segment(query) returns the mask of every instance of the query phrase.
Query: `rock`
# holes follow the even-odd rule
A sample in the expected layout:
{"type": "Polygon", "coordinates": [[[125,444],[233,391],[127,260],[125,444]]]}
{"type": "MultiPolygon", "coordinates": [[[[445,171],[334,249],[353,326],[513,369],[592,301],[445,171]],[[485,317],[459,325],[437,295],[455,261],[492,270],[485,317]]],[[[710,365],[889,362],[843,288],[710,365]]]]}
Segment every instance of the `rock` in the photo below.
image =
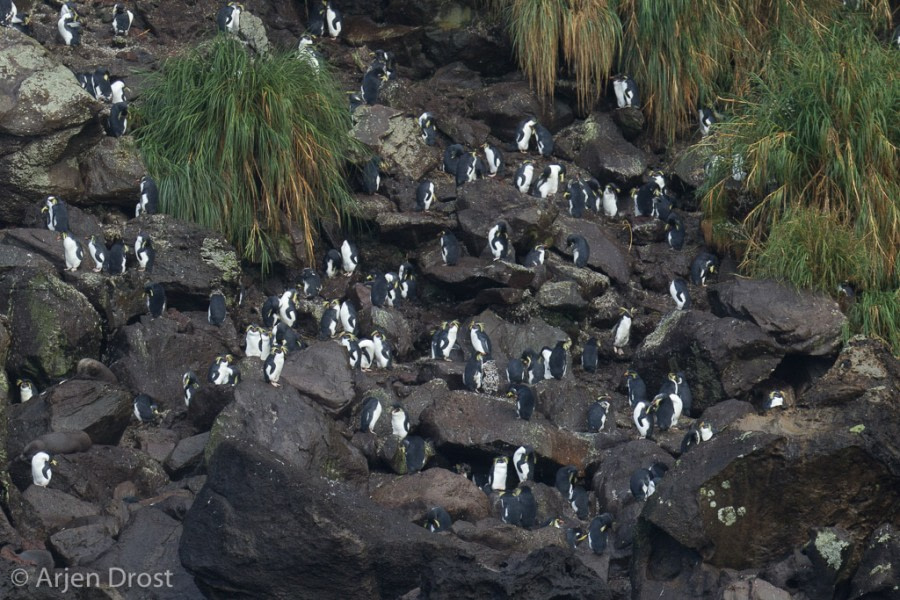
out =
{"type": "Polygon", "coordinates": [[[777,588],[764,580],[757,577],[751,577],[750,579],[734,582],[727,585],[723,591],[722,596],[722,600],[791,600],[791,594],[784,590],[777,588]]]}
{"type": "Polygon", "coordinates": [[[565,263],[559,258],[553,255],[549,255],[547,262],[550,266],[550,270],[561,279],[566,280],[570,280],[576,284],[583,298],[595,298],[603,295],[610,285],[610,279],[606,275],[596,272],[589,268],[581,268],[577,267],[572,264],[565,263]]]}
{"type": "MultiPolygon", "coordinates": [[[[179,545],[182,534],[182,524],[155,508],[147,507],[137,511],[121,532],[116,542],[106,553],[89,565],[101,574],[101,581],[115,587],[122,587],[128,574],[147,574],[151,583],[145,587],[159,600],[198,600],[204,597],[200,592],[193,578],[186,572],[179,559],[179,545]]],[[[130,589],[140,589],[140,585],[131,584],[130,589]]]]}
{"type": "Polygon", "coordinates": [[[165,469],[176,479],[193,470],[201,464],[209,437],[209,432],[207,432],[186,438],[180,441],[165,460],[165,469]]]}
{"type": "Polygon", "coordinates": [[[558,133],[555,139],[555,152],[559,157],[572,162],[589,172],[592,176],[603,182],[612,180],[623,185],[631,180],[642,176],[650,165],[650,156],[627,141],[608,113],[594,112],[585,120],[571,125],[558,133]]]}
{"type": "MultiPolygon", "coordinates": [[[[113,336],[110,368],[124,384],[154,398],[162,410],[183,407],[182,375],[190,369],[205,383],[208,369],[216,357],[236,350],[223,340],[222,330],[207,324],[205,313],[191,313],[185,320],[187,325],[166,316],[155,319],[145,316],[139,322],[122,328],[113,336]]],[[[235,340],[232,328],[229,339],[235,340]]]]}
{"type": "Polygon", "coordinates": [[[585,219],[576,219],[562,215],[555,221],[553,229],[555,247],[568,254],[566,240],[569,235],[580,235],[584,237],[590,248],[590,255],[588,261],[588,267],[599,270],[615,282],[624,285],[628,284],[632,270],[630,257],[626,249],[603,228],[592,222],[585,219]]]}
{"type": "Polygon", "coordinates": [[[558,282],[546,282],[540,288],[536,296],[536,300],[539,305],[549,310],[564,312],[573,317],[586,307],[587,303],[582,296],[577,283],[573,281],[562,281],[558,282]]]}
{"type": "Polygon", "coordinates": [[[439,451],[445,445],[463,446],[492,455],[530,443],[538,455],[559,465],[573,464],[583,469],[591,458],[593,451],[590,438],[562,430],[535,414],[529,422],[517,418],[514,403],[471,392],[453,391],[446,402],[435,403],[424,410],[421,416],[421,434],[433,439],[439,451]]]}
{"type": "Polygon", "coordinates": [[[814,528],[810,533],[809,543],[805,544],[803,551],[810,559],[813,569],[813,575],[812,580],[814,584],[810,590],[810,597],[821,597],[834,596],[837,586],[845,587],[852,572],[848,562],[853,551],[853,540],[847,531],[839,527],[814,528]]]}
{"type": "Polygon", "coordinates": [[[708,422],[713,425],[715,432],[721,431],[734,422],[749,414],[754,414],[757,412],[751,403],[747,402],[730,399],[718,403],[705,409],[702,413],[702,420],[708,422]]]}
{"type": "Polygon", "coordinates": [[[823,294],[797,290],[772,280],[757,280],[738,278],[710,287],[710,301],[714,312],[719,316],[730,316],[750,321],[772,336],[787,352],[817,356],[834,354],[840,346],[846,318],[841,312],[837,303],[823,294]]]}
{"type": "Polygon", "coordinates": [[[94,202],[121,206],[130,215],[134,215],[134,208],[139,198],[139,180],[146,172],[140,154],[131,137],[105,137],[80,158],[79,168],[84,185],[84,193],[94,202]]]}
{"type": "Polygon", "coordinates": [[[411,248],[416,248],[427,242],[434,240],[442,231],[455,229],[457,220],[453,217],[430,210],[421,212],[379,212],[375,219],[381,234],[399,246],[411,248]]]}
{"type": "Polygon", "coordinates": [[[168,477],[158,462],[142,451],[132,448],[96,445],[86,452],[57,457],[58,465],[54,468],[51,486],[64,491],[86,501],[107,502],[112,499],[115,486],[124,482],[130,482],[134,487],[134,493],[141,498],[153,496],[159,488],[168,482],[168,477]]]}
{"type": "Polygon", "coordinates": [[[549,325],[539,318],[534,317],[523,323],[511,323],[500,318],[492,310],[486,310],[475,319],[484,323],[486,332],[490,338],[495,349],[494,354],[498,356],[519,357],[523,351],[530,348],[537,351],[544,346],[554,346],[557,341],[565,340],[569,337],[561,329],[549,325]]]}
{"type": "Polygon", "coordinates": [[[227,441],[234,443],[268,448],[289,464],[305,471],[314,471],[330,479],[346,481],[358,484],[365,481],[368,475],[368,468],[362,455],[345,441],[337,426],[315,403],[286,386],[277,389],[260,381],[245,381],[236,388],[234,401],[220,413],[211,431],[205,451],[207,465],[217,446],[227,441]]]}
{"type": "Polygon", "coordinates": [[[50,410],[50,426],[53,431],[85,431],[95,444],[116,444],[132,417],[132,396],[121,387],[96,381],[80,380],[68,380],[49,390],[47,399],[50,410]]]}
{"type": "Polygon", "coordinates": [[[418,181],[427,173],[439,165],[442,157],[440,150],[435,146],[426,146],[421,139],[416,116],[405,115],[396,109],[381,105],[363,105],[353,112],[355,123],[350,133],[353,137],[367,145],[382,159],[380,170],[396,176],[400,175],[418,181]]]}
{"type": "MultiPolygon", "coordinates": [[[[630,477],[636,468],[648,468],[656,462],[662,462],[671,468],[675,460],[651,440],[643,439],[632,439],[622,444],[600,451],[598,459],[599,467],[594,473],[590,487],[597,495],[600,506],[606,511],[618,516],[617,523],[618,538],[630,541],[635,521],[628,522],[624,517],[626,507],[633,504],[643,505],[634,498],[630,490],[630,477]]],[[[630,414],[628,410],[624,408],[625,413],[630,414]]]]}
{"type": "Polygon", "coordinates": [[[6,369],[22,374],[27,374],[41,387],[50,379],[62,377],[74,369],[78,360],[84,357],[99,357],[102,338],[99,316],[84,296],[73,287],[40,269],[17,269],[0,276],[0,312],[10,316],[11,350],[6,369]],[[64,320],[59,315],[67,315],[64,320]]]}
{"type": "MultiPolygon", "coordinates": [[[[569,374],[562,380],[543,381],[536,384],[532,387],[538,396],[536,410],[545,416],[557,426],[573,432],[587,432],[587,414],[589,406],[595,402],[599,392],[596,387],[576,378],[571,374],[579,360],[578,356],[574,355],[569,358],[569,374]]],[[[607,418],[607,428],[611,428],[613,419],[607,418]]]]}
{"type": "Polygon", "coordinates": [[[483,121],[489,125],[493,136],[510,144],[514,142],[516,129],[519,123],[528,116],[533,116],[553,133],[572,122],[574,118],[571,108],[558,99],[554,102],[542,103],[536,94],[524,80],[495,83],[473,93],[470,99],[470,118],[483,121]]]}
{"type": "MultiPolygon", "coordinates": [[[[427,57],[440,66],[457,61],[482,74],[489,75],[507,72],[514,68],[508,38],[496,28],[483,26],[480,22],[478,11],[459,2],[443,2],[444,6],[436,10],[429,4],[428,16],[433,26],[427,28],[424,40],[424,50],[427,57]]],[[[407,1],[402,3],[392,2],[392,6],[398,4],[419,4],[407,1]]]]}
{"type": "Polygon", "coordinates": [[[50,536],[50,544],[54,552],[62,557],[66,567],[74,567],[89,563],[96,559],[114,544],[113,533],[107,523],[96,523],[79,527],[67,528],[50,536]]]}
{"type": "Polygon", "coordinates": [[[441,468],[429,468],[415,476],[392,478],[375,488],[371,493],[372,500],[384,507],[398,510],[404,513],[410,521],[421,522],[432,507],[441,506],[450,514],[454,521],[463,520],[474,522],[489,515],[489,506],[488,497],[469,480],[463,476],[441,468]]]}
{"type": "Polygon", "coordinates": [[[371,329],[381,331],[391,343],[394,351],[395,361],[408,359],[413,349],[413,329],[408,320],[396,310],[382,308],[373,306],[370,310],[371,329]]]}
{"type": "Polygon", "coordinates": [[[678,155],[672,167],[672,172],[687,186],[691,188],[697,188],[701,186],[706,178],[705,165],[709,155],[709,151],[700,144],[695,144],[678,155]]]}
{"type": "Polygon", "coordinates": [[[643,133],[645,118],[642,112],[639,108],[625,108],[615,110],[612,114],[612,118],[621,131],[626,140],[633,141],[643,133]]]}
{"type": "Polygon", "coordinates": [[[261,19],[252,13],[243,10],[241,16],[239,23],[239,36],[258,54],[266,54],[269,50],[269,43],[265,27],[261,19]]]}
{"type": "Polygon", "coordinates": [[[453,294],[466,296],[481,290],[501,286],[523,289],[529,286],[535,277],[535,270],[513,263],[479,259],[463,255],[455,266],[444,265],[438,243],[434,242],[421,251],[418,262],[423,275],[433,280],[446,285],[453,294]]]}
{"type": "Polygon", "coordinates": [[[677,369],[685,372],[693,394],[695,412],[730,397],[746,397],[757,384],[766,380],[780,362],[784,352],[769,336],[753,323],[733,318],[719,318],[711,314],[694,310],[682,311],[674,310],[662,318],[655,330],[644,339],[634,356],[633,366],[651,388],[658,382],[662,382],[673,367],[669,358],[676,357],[677,369]]]}
{"type": "Polygon", "coordinates": [[[101,514],[99,508],[95,505],[78,499],[71,495],[54,488],[31,485],[22,494],[22,498],[32,511],[36,520],[34,524],[38,524],[46,530],[61,528],[71,521],[77,518],[101,514]]]}
{"type": "Polygon", "coordinates": [[[857,570],[852,579],[849,596],[850,600],[860,600],[868,598],[888,597],[900,587],[900,539],[897,528],[887,522],[874,530],[867,541],[857,570]]]}
{"type": "Polygon", "coordinates": [[[803,392],[801,400],[802,405],[814,407],[843,404],[879,388],[895,389],[900,379],[900,367],[883,342],[861,336],[857,336],[850,339],[844,346],[830,370],[821,377],[813,381],[809,389],[803,392]]]}
{"type": "Polygon", "coordinates": [[[137,425],[135,429],[130,432],[137,441],[137,447],[157,462],[162,463],[171,453],[179,441],[179,436],[177,432],[169,429],[163,429],[156,427],[147,429],[137,425]]]}
{"type": "Polygon", "coordinates": [[[281,382],[296,389],[302,394],[312,399],[332,414],[342,412],[355,398],[352,372],[347,361],[345,350],[340,344],[332,341],[315,342],[303,351],[290,353],[285,361],[281,377],[281,382]]]}
{"type": "MultiPolygon", "coordinates": [[[[209,477],[185,518],[180,550],[181,561],[204,589],[207,597],[215,599],[236,598],[235,590],[248,590],[245,595],[283,600],[296,598],[298,589],[310,597],[341,597],[349,600],[366,599],[376,596],[398,597],[418,585],[420,571],[437,559],[458,565],[475,560],[475,548],[445,535],[433,535],[421,527],[404,521],[397,513],[381,507],[342,484],[322,479],[302,466],[284,462],[279,456],[266,449],[226,441],[219,445],[208,464],[209,477]],[[316,552],[295,552],[297,548],[318,548],[316,552]],[[265,569],[247,569],[247,564],[266,565],[265,569]],[[270,577],[273,568],[281,576],[270,577]]],[[[481,556],[491,554],[479,548],[481,556]]]]}

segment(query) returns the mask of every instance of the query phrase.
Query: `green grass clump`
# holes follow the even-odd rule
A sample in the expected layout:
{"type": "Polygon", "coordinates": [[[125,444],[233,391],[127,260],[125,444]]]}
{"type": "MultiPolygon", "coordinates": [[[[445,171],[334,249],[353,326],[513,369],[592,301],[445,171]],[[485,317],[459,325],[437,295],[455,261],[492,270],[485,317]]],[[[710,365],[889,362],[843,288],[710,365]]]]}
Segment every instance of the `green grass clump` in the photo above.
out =
{"type": "Polygon", "coordinates": [[[895,355],[900,355],[900,289],[892,291],[868,291],[862,294],[851,308],[849,314],[851,330],[881,339],[890,346],[895,355]]]}
{"type": "Polygon", "coordinates": [[[344,169],[345,159],[356,144],[348,134],[351,125],[345,97],[324,65],[320,74],[292,52],[252,56],[237,39],[222,35],[185,54],[166,61],[159,72],[153,75],[138,107],[138,126],[134,133],[151,175],[159,182],[161,211],[223,232],[244,259],[261,264],[264,274],[272,267],[278,238],[300,229],[308,256],[312,258],[317,220],[327,216],[339,222],[353,210],[353,197],[347,186],[344,169]]]}

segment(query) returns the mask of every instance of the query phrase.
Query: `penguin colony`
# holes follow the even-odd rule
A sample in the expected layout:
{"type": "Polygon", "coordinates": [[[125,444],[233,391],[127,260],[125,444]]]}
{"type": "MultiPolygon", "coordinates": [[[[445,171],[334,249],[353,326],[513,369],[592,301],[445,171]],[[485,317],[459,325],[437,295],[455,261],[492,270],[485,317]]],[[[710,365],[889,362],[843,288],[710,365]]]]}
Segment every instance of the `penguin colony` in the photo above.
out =
{"type": "MultiPolygon", "coordinates": [[[[551,131],[534,117],[526,115],[505,145],[486,140],[477,150],[447,142],[433,113],[425,111],[416,118],[424,146],[444,145],[442,170],[457,189],[484,177],[500,180],[543,206],[556,201],[573,218],[617,219],[631,213],[632,221],[664,223],[668,247],[681,252],[685,241],[684,222],[677,210],[680,203],[658,170],[630,191],[631,202],[621,202],[621,190],[613,181],[602,183],[593,178],[570,177],[565,165],[553,162],[554,143],[551,131]]],[[[278,388],[286,362],[302,359],[301,315],[318,313],[317,338],[341,344],[352,370],[392,370],[394,353],[391,339],[376,328],[362,336],[355,299],[349,295],[329,299],[322,296],[323,280],[356,281],[363,256],[353,240],[347,239],[325,253],[319,270],[307,265],[295,286],[264,298],[258,310],[259,322],[246,326],[242,361],[232,354],[218,356],[208,365],[205,381],[208,385],[235,386],[253,375],[240,373],[249,358],[259,358],[256,378],[278,388]]],[[[593,554],[606,553],[615,530],[615,515],[597,510],[577,465],[562,465],[551,475],[542,472],[553,466],[526,443],[481,465],[458,464],[455,469],[496,500],[496,516],[507,524],[524,528],[555,527],[565,530],[565,539],[574,548],[585,542],[593,554]],[[538,504],[532,489],[539,471],[572,510],[575,520],[560,517],[537,523],[538,504]]],[[[538,412],[539,397],[533,385],[570,378],[576,364],[584,374],[596,373],[599,361],[628,360],[636,311],[623,306],[609,335],[587,338],[576,357],[571,339],[544,340],[514,356],[503,356],[505,381],[499,390],[510,402],[510,417],[528,421],[538,412]]],[[[639,374],[629,368],[622,373],[628,404],[616,407],[608,394],[600,396],[589,408],[583,430],[605,436],[614,427],[616,411],[626,411],[634,425],[634,437],[652,439],[656,431],[685,430],[681,453],[714,438],[715,426],[707,421],[695,421],[690,384],[681,370],[670,373],[652,398],[639,374]]],[[[48,229],[58,233],[66,271],[79,273],[87,246],[90,270],[114,277],[126,272],[132,247],[135,267],[151,278],[157,251],[150,236],[141,231],[130,248],[124,240],[85,236],[84,246],[70,227],[66,202],[51,195],[41,205],[48,229]]],[[[462,385],[473,394],[497,393],[497,353],[484,322],[443,321],[430,335],[430,361],[464,362],[462,385]]],[[[422,471],[435,453],[432,443],[417,434],[402,403],[387,407],[390,435],[398,444],[392,468],[402,475],[422,471]]],[[[110,104],[106,131],[115,138],[127,134],[128,107],[125,83],[100,66],[94,72],[74,74],[82,88],[96,100],[110,104]]],[[[368,272],[364,277],[372,306],[391,308],[417,299],[416,267],[404,261],[395,272],[368,272]]],[[[307,33],[298,42],[297,56],[318,72],[325,61],[315,48],[315,38],[339,38],[343,29],[341,13],[333,1],[312,2],[307,33]]],[[[379,50],[363,75],[358,92],[350,93],[351,110],[360,104],[377,104],[382,87],[397,76],[394,54],[379,50]]],[[[719,259],[711,253],[701,253],[690,263],[690,281],[674,276],[668,289],[677,310],[691,310],[690,287],[702,288],[718,273],[719,259]]],[[[656,493],[670,468],[662,462],[636,466],[627,485],[635,501],[645,502],[656,493]]],[[[516,249],[508,222],[486,223],[489,260],[516,262],[516,249]]],[[[380,399],[369,395],[358,404],[358,429],[363,435],[379,437],[376,429],[385,409],[380,399]]],[[[68,46],[78,46],[83,23],[73,3],[64,3],[57,22],[61,41],[68,46]]],[[[635,80],[620,74],[610,81],[618,109],[640,109],[640,95],[635,80]]],[[[153,179],[147,174],[138,183],[135,219],[159,211],[159,191],[153,179]]],[[[576,269],[595,269],[587,237],[573,232],[566,237],[566,250],[576,269]]],[[[168,416],[149,395],[140,393],[133,400],[133,415],[138,422],[152,427],[168,416]]],[[[463,258],[463,245],[451,230],[443,230],[438,237],[441,261],[447,269],[456,267],[463,258]]],[[[207,322],[218,329],[227,321],[229,307],[241,302],[212,289],[209,299],[207,322]]],[[[216,14],[217,29],[228,35],[239,34],[243,4],[228,1],[216,14]]],[[[167,298],[162,284],[148,280],[144,288],[148,316],[166,318],[167,298]]],[[[43,450],[30,457],[34,485],[51,485],[53,458],[43,450]]],[[[555,251],[549,243],[538,243],[522,251],[521,266],[540,269],[555,251]]],[[[429,509],[421,525],[435,534],[451,529],[453,517],[440,505],[429,509]]],[[[415,189],[415,211],[426,212],[439,202],[434,181],[422,180],[415,189]]],[[[376,156],[361,168],[361,189],[369,195],[380,192],[380,161],[376,156]]],[[[135,16],[123,3],[113,6],[112,35],[128,37],[135,16]]],[[[0,25],[23,29],[30,20],[6,0],[0,2],[0,25]]],[[[204,384],[192,370],[182,374],[183,402],[187,408],[204,384]]],[[[716,116],[710,108],[699,108],[698,121],[702,136],[713,135],[716,116]]],[[[765,411],[785,407],[784,391],[772,390],[763,403],[765,411]]],[[[38,392],[30,380],[16,381],[21,403],[28,401],[38,392]]]]}

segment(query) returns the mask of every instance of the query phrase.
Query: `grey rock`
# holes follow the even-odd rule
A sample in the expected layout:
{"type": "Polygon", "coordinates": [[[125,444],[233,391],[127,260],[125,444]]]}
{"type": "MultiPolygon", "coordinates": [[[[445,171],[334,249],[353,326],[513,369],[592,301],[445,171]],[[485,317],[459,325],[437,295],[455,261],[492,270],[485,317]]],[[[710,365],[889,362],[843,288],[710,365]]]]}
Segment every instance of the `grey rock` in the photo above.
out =
{"type": "Polygon", "coordinates": [[[54,551],[63,558],[64,563],[68,567],[80,566],[92,562],[115,543],[108,526],[101,523],[96,523],[62,530],[50,536],[50,544],[54,551]]]}
{"type": "Polygon", "coordinates": [[[209,438],[209,432],[207,432],[186,438],[180,441],[165,460],[165,468],[174,478],[178,478],[197,467],[202,461],[204,455],[204,451],[209,438]]]}
{"type": "Polygon", "coordinates": [[[282,383],[295,389],[305,396],[312,399],[332,414],[343,411],[355,397],[352,374],[345,353],[345,349],[338,343],[331,341],[315,343],[305,350],[289,354],[285,362],[281,377],[282,383]]]}
{"type": "Polygon", "coordinates": [[[585,120],[574,124],[559,132],[555,139],[556,154],[562,158],[573,162],[601,181],[613,180],[621,184],[641,176],[647,169],[650,163],[650,156],[627,141],[608,113],[594,112],[585,120]]]}
{"type": "Polygon", "coordinates": [[[259,54],[264,54],[268,52],[269,48],[269,43],[265,27],[262,20],[252,13],[246,11],[242,11],[239,24],[239,34],[254,51],[259,54]]]}
{"type": "Polygon", "coordinates": [[[86,501],[106,503],[113,498],[114,489],[119,483],[128,482],[133,488],[133,493],[141,499],[154,495],[158,489],[168,482],[168,477],[159,463],[143,451],[132,448],[96,445],[86,452],[57,457],[58,463],[54,470],[50,487],[55,487],[86,501]]]}
{"type": "Polygon", "coordinates": [[[494,136],[508,144],[513,144],[515,140],[515,131],[519,123],[529,116],[533,116],[553,133],[572,122],[574,117],[571,108],[558,99],[554,102],[541,102],[537,95],[524,80],[523,81],[502,82],[486,86],[472,94],[469,101],[471,107],[468,117],[486,122],[494,136]]]}
{"type": "Polygon", "coordinates": [[[852,580],[849,596],[850,600],[861,600],[865,598],[877,598],[880,593],[884,597],[889,597],[900,585],[900,537],[896,528],[889,523],[885,523],[874,530],[867,541],[863,553],[859,566],[852,580]]]}
{"type": "Polygon", "coordinates": [[[489,515],[488,497],[469,480],[463,476],[441,468],[430,468],[413,477],[391,478],[374,488],[371,493],[372,500],[387,508],[399,509],[411,521],[419,522],[423,521],[428,511],[435,506],[441,506],[449,512],[454,521],[461,519],[474,522],[489,515]]]}
{"type": "Polygon", "coordinates": [[[22,498],[30,508],[36,521],[34,521],[46,530],[62,527],[77,518],[101,514],[98,506],[81,500],[71,495],[52,487],[45,487],[30,485],[22,494],[22,498]]]}
{"type": "Polygon", "coordinates": [[[585,219],[576,219],[561,215],[554,224],[553,230],[555,247],[566,253],[566,240],[569,235],[580,235],[584,237],[590,248],[590,255],[588,261],[588,267],[599,270],[613,281],[620,284],[627,284],[632,271],[631,260],[627,250],[603,227],[585,219]]]}
{"type": "Polygon", "coordinates": [[[418,181],[428,172],[440,163],[441,155],[439,148],[424,145],[421,140],[419,128],[415,117],[404,115],[401,111],[381,105],[360,106],[354,113],[355,124],[350,132],[352,136],[370,147],[381,159],[381,170],[396,176],[403,176],[418,181]]]}
{"type": "Polygon", "coordinates": [[[78,163],[84,186],[84,193],[90,198],[92,203],[114,204],[122,207],[132,216],[140,195],[138,180],[147,172],[139,152],[132,137],[121,137],[117,138],[106,136],[83,155],[78,163]]]}
{"type": "Polygon", "coordinates": [[[581,295],[578,284],[573,281],[560,281],[558,282],[547,282],[542,285],[536,295],[536,300],[539,305],[547,309],[563,312],[571,314],[576,314],[587,306],[587,302],[581,295]]]}
{"type": "Polygon", "coordinates": [[[68,380],[48,390],[48,402],[50,409],[50,426],[53,431],[85,431],[96,444],[116,444],[132,417],[132,397],[126,389],[98,381],[82,380],[68,380]]]}

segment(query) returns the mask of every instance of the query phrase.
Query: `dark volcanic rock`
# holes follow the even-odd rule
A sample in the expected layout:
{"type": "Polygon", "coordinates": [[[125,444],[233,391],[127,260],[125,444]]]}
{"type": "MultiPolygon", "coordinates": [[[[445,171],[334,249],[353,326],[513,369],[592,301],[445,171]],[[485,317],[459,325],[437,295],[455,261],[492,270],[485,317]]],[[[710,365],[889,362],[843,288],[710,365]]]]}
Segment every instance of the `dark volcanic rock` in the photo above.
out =
{"type": "Polygon", "coordinates": [[[714,312],[720,316],[730,316],[751,321],[770,335],[789,352],[816,356],[832,354],[839,348],[843,329],[846,319],[836,302],[822,294],[798,290],[772,280],[756,280],[739,278],[710,288],[710,301],[714,312]]]}
{"type": "Polygon", "coordinates": [[[802,394],[800,401],[805,406],[839,405],[882,388],[895,389],[900,381],[900,366],[890,354],[890,350],[880,341],[857,336],[847,342],[830,370],[812,383],[809,389],[802,394]]]}
{"type": "Polygon", "coordinates": [[[474,522],[489,515],[489,504],[488,497],[468,479],[461,475],[441,468],[430,468],[414,476],[392,478],[370,492],[372,500],[387,508],[397,509],[409,517],[409,521],[423,521],[427,512],[433,507],[442,506],[450,514],[454,521],[459,519],[474,522]]]}
{"type": "Polygon", "coordinates": [[[47,530],[62,527],[74,519],[89,516],[98,515],[101,511],[96,505],[80,500],[69,494],[54,488],[31,485],[22,493],[22,499],[31,507],[38,524],[42,525],[47,530]]]}
{"type": "Polygon", "coordinates": [[[887,598],[900,587],[900,532],[890,524],[884,524],[876,529],[867,541],[859,566],[851,584],[850,599],[854,600],[887,598]]]}
{"type": "Polygon", "coordinates": [[[329,412],[336,413],[343,411],[355,397],[352,372],[347,361],[345,350],[339,343],[329,341],[315,343],[300,352],[291,352],[286,359],[281,377],[281,382],[296,389],[302,394],[314,400],[329,412]]]}
{"type": "Polygon", "coordinates": [[[495,83],[474,93],[470,98],[471,108],[470,117],[488,123],[494,136],[508,144],[514,144],[516,127],[526,116],[533,116],[552,132],[556,131],[572,122],[574,117],[571,109],[558,99],[553,103],[542,103],[536,94],[525,81],[495,83]]]}
{"type": "Polygon", "coordinates": [[[154,495],[159,488],[168,482],[168,477],[160,464],[144,452],[133,448],[96,445],[86,452],[57,457],[58,465],[54,468],[51,486],[70,493],[79,498],[90,501],[107,501],[112,498],[115,486],[123,482],[128,482],[134,486],[135,495],[143,499],[154,495]]]}
{"type": "Polygon", "coordinates": [[[111,530],[109,524],[100,522],[77,527],[68,528],[53,534],[50,538],[50,543],[54,551],[63,558],[65,565],[69,567],[87,564],[94,560],[111,547],[115,542],[112,536],[115,532],[111,530]]]}
{"type": "Polygon", "coordinates": [[[535,277],[535,270],[513,263],[462,256],[457,265],[449,266],[443,263],[439,246],[433,244],[419,255],[418,263],[424,275],[440,283],[450,286],[453,293],[457,295],[468,295],[477,291],[500,286],[516,288],[527,288],[535,277]]]}
{"type": "Polygon", "coordinates": [[[101,202],[115,204],[123,207],[129,215],[134,215],[134,209],[140,195],[139,180],[146,172],[137,147],[130,137],[105,137],[81,157],[79,167],[84,184],[85,194],[94,202],[101,202]]]}
{"type": "Polygon", "coordinates": [[[566,247],[566,237],[574,234],[583,236],[588,243],[590,249],[589,266],[602,272],[615,282],[625,285],[629,282],[631,271],[631,260],[626,249],[607,232],[605,228],[585,219],[576,219],[561,215],[554,224],[554,237],[556,247],[564,251],[566,247]]]}
{"type": "Polygon", "coordinates": [[[648,155],[624,139],[621,132],[608,113],[597,112],[590,115],[585,121],[576,123],[559,132],[555,142],[557,155],[576,164],[586,170],[594,177],[602,181],[614,180],[618,183],[623,184],[642,175],[647,169],[650,163],[648,155]]]}
{"type": "Polygon", "coordinates": [[[84,431],[90,435],[93,442],[99,444],[116,444],[132,417],[132,397],[124,388],[97,381],[79,380],[68,380],[48,391],[47,400],[50,410],[50,426],[52,431],[84,431]]]}
{"type": "Polygon", "coordinates": [[[381,159],[381,170],[396,176],[403,176],[417,181],[440,163],[442,155],[440,149],[435,146],[427,146],[421,139],[419,126],[416,119],[419,115],[405,115],[400,111],[380,104],[360,106],[353,114],[355,124],[350,134],[371,148],[381,159]]]}

